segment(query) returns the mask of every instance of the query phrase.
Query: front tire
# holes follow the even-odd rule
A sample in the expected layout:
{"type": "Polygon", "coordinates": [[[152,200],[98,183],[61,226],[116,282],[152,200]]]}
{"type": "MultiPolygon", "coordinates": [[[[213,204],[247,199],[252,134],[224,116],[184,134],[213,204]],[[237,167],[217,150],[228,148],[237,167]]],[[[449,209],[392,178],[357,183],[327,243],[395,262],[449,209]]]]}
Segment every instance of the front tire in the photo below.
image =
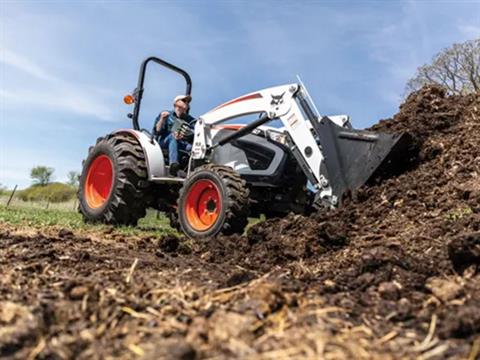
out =
{"type": "Polygon", "coordinates": [[[246,187],[246,183],[235,170],[229,167],[209,164],[198,168],[186,179],[181,190],[178,205],[178,217],[182,231],[189,237],[195,239],[207,238],[220,234],[229,235],[243,232],[248,222],[249,206],[249,191],[246,187]]]}
{"type": "Polygon", "coordinates": [[[143,150],[135,138],[127,134],[111,134],[104,138],[99,138],[95,146],[90,148],[88,156],[84,162],[78,194],[80,212],[86,222],[99,222],[116,225],[136,225],[139,219],[146,215],[146,203],[145,192],[141,184],[147,184],[147,169],[143,150]]]}

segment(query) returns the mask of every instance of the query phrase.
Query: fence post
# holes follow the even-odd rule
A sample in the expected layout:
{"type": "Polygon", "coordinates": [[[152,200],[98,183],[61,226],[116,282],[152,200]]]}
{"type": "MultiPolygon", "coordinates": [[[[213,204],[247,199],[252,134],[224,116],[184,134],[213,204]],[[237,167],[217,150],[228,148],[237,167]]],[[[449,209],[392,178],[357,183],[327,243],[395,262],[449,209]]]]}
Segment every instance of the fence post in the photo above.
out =
{"type": "Polygon", "coordinates": [[[18,185],[15,185],[15,186],[11,194],[6,206],[7,207],[9,206],[14,195],[16,191],[18,185]]]}

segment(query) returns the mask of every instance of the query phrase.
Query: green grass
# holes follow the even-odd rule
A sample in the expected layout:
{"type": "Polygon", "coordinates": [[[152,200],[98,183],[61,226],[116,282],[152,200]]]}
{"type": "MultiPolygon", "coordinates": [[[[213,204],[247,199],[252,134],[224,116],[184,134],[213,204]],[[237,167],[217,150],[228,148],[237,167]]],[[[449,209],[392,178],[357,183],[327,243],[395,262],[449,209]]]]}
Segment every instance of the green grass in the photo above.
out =
{"type": "Polygon", "coordinates": [[[473,214],[473,210],[470,207],[466,206],[465,207],[461,207],[454,209],[450,211],[445,215],[446,219],[452,221],[456,221],[461,219],[466,216],[473,214]]]}
{"type": "MultiPolygon", "coordinates": [[[[108,225],[98,224],[85,224],[82,217],[76,210],[78,201],[74,200],[58,203],[51,203],[47,201],[23,201],[15,196],[8,208],[6,206],[9,196],[0,196],[0,223],[8,223],[14,225],[28,226],[33,228],[54,227],[58,227],[67,228],[72,230],[93,231],[101,232],[112,227],[108,225]]],[[[157,211],[153,210],[147,210],[147,215],[141,219],[136,227],[128,226],[121,226],[115,227],[115,232],[126,235],[147,236],[160,236],[170,234],[177,234],[179,233],[170,227],[168,218],[161,213],[157,216],[157,211]]],[[[261,218],[250,218],[246,230],[256,223],[266,220],[263,215],[261,218]]]]}
{"type": "MultiPolygon", "coordinates": [[[[111,226],[100,224],[88,224],[84,223],[81,215],[77,212],[72,210],[56,209],[46,209],[38,208],[33,205],[32,207],[22,206],[12,206],[7,208],[4,204],[0,204],[0,222],[16,225],[21,225],[38,228],[45,227],[61,227],[74,230],[97,231],[103,231],[111,226]]],[[[168,219],[161,214],[157,220],[157,211],[147,211],[146,217],[140,220],[138,226],[134,227],[130,226],[121,226],[115,227],[115,232],[126,235],[149,236],[160,236],[168,234],[176,234],[176,231],[170,227],[168,219]]]]}

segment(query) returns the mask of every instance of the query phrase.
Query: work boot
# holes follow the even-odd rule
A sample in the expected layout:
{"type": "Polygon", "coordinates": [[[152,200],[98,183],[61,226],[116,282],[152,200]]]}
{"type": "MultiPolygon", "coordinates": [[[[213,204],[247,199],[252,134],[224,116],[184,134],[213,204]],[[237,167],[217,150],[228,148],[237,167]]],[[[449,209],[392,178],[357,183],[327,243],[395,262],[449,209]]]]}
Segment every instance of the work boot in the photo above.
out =
{"type": "Polygon", "coordinates": [[[179,163],[172,163],[171,165],[170,163],[169,171],[170,175],[174,177],[177,177],[178,172],[180,167],[179,163]]]}
{"type": "Polygon", "coordinates": [[[177,175],[177,177],[184,178],[188,177],[187,176],[187,173],[186,172],[182,170],[178,170],[177,175]]]}

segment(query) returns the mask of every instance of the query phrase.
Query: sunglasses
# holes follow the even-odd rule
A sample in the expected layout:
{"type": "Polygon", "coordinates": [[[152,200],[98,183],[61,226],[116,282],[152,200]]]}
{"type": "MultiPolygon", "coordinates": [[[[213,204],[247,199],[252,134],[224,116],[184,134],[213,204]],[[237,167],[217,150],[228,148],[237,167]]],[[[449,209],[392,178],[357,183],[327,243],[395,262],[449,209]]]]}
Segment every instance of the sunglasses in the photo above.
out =
{"type": "Polygon", "coordinates": [[[189,106],[186,104],[179,104],[177,103],[173,105],[176,107],[182,108],[186,108],[189,106]]]}

